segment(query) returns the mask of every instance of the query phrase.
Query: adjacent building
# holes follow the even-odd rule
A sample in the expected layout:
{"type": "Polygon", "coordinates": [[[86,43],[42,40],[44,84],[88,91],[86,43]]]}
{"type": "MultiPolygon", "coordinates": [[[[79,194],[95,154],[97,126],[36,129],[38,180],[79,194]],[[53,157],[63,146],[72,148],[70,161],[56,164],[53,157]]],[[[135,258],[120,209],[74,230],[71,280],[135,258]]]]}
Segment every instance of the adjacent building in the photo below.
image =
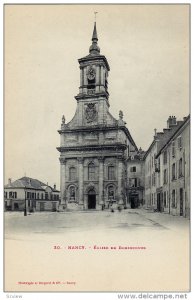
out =
{"type": "Polygon", "coordinates": [[[182,121],[177,121],[175,116],[170,116],[167,121],[167,128],[163,129],[163,132],[155,133],[153,141],[144,156],[145,170],[145,207],[162,212],[165,212],[174,215],[189,217],[190,213],[190,116],[186,117],[182,121]]]}
{"type": "Polygon", "coordinates": [[[142,149],[140,147],[139,151],[135,151],[130,153],[130,155],[127,160],[127,176],[126,183],[127,181],[126,187],[127,201],[127,205],[125,206],[132,208],[136,208],[140,206],[144,205],[144,197],[145,199],[144,192],[144,183],[145,173],[143,157],[144,157],[144,151],[140,150],[142,149]]]}
{"type": "Polygon", "coordinates": [[[157,186],[157,207],[159,211],[165,212],[173,215],[177,215],[186,217],[190,217],[190,116],[183,119],[185,120],[176,122],[176,118],[173,118],[177,125],[173,133],[167,141],[160,150],[156,156],[156,163],[159,167],[157,171],[158,175],[157,186]]]}
{"type": "Polygon", "coordinates": [[[13,182],[9,178],[8,183],[4,188],[4,200],[5,210],[14,211],[22,211],[26,208],[29,212],[38,211],[56,211],[58,208],[60,191],[56,189],[56,185],[52,187],[36,179],[31,178],[27,177],[23,177],[13,182]]]}

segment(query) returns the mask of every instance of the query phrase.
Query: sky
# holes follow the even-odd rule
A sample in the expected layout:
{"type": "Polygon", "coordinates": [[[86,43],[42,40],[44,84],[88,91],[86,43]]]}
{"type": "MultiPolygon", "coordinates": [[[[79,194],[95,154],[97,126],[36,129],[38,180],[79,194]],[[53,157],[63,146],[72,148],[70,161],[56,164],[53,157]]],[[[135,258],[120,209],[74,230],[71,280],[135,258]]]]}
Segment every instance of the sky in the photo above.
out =
{"type": "Polygon", "coordinates": [[[51,185],[56,184],[59,189],[60,173],[59,153],[56,149],[60,144],[60,136],[57,131],[60,127],[63,113],[68,123],[75,114],[76,106],[76,101],[74,97],[78,94],[80,77],[78,59],[89,54],[94,21],[94,12],[97,11],[97,21],[98,43],[101,50],[101,54],[106,56],[110,66],[109,79],[109,92],[110,112],[115,118],[119,119],[119,110],[123,111],[127,126],[137,146],[146,150],[152,141],[155,127],[159,132],[166,127],[168,116],[173,115],[180,119],[189,114],[189,5],[91,5],[9,5],[5,6],[4,33],[4,92],[5,184],[9,178],[15,180],[25,175],[42,181],[51,185]]]}

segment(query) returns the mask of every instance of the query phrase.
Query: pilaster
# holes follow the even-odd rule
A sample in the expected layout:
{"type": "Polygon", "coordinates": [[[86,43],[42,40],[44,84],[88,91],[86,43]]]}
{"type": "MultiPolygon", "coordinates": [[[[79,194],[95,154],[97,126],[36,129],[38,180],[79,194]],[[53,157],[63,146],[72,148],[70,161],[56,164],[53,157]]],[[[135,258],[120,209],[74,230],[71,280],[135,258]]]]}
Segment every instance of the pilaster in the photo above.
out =
{"type": "Polygon", "coordinates": [[[104,203],[103,187],[104,171],[104,157],[100,157],[98,158],[99,162],[99,205],[103,205],[104,203]]]}
{"type": "Polygon", "coordinates": [[[61,203],[60,203],[65,209],[66,207],[66,191],[65,193],[66,185],[66,159],[64,158],[59,158],[60,162],[61,172],[60,184],[61,196],[61,203]]]}
{"type": "Polygon", "coordinates": [[[96,68],[96,93],[99,93],[100,91],[100,65],[97,65],[96,68]]]}
{"type": "Polygon", "coordinates": [[[118,204],[122,205],[124,204],[123,199],[123,180],[124,164],[124,159],[121,155],[121,157],[118,157],[118,204]]]}
{"type": "Polygon", "coordinates": [[[84,79],[83,77],[84,81],[83,83],[85,87],[87,84],[87,69],[85,66],[83,70],[84,75],[84,79]]]}
{"type": "Polygon", "coordinates": [[[79,180],[79,205],[82,205],[82,207],[84,202],[83,195],[83,163],[84,159],[82,158],[77,158],[78,162],[78,166],[79,180]]]}

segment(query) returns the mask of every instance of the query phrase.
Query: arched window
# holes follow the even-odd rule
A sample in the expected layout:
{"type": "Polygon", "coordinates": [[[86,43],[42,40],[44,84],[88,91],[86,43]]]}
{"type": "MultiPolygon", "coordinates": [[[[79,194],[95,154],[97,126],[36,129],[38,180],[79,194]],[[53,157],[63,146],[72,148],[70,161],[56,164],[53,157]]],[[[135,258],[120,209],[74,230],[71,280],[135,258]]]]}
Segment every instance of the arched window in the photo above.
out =
{"type": "Polygon", "coordinates": [[[115,167],[113,166],[108,166],[108,180],[114,180],[115,178],[115,167]]]}
{"type": "Polygon", "coordinates": [[[88,166],[88,180],[95,180],[95,167],[94,163],[90,163],[88,166]]]}
{"type": "Polygon", "coordinates": [[[76,180],[76,168],[74,167],[70,167],[69,170],[69,180],[72,181],[76,180]]]}

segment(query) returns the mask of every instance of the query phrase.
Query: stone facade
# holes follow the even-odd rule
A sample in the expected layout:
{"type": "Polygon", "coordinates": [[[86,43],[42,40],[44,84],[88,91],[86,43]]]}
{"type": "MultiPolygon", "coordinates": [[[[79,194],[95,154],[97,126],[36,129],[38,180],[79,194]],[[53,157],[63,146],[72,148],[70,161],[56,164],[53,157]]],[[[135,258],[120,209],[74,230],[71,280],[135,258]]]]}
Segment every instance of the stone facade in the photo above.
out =
{"type": "Polygon", "coordinates": [[[155,133],[154,139],[144,156],[145,166],[145,204],[146,208],[154,209],[158,211],[180,216],[189,217],[190,213],[190,115],[181,121],[177,121],[175,117],[170,116],[167,121],[167,128],[162,131],[164,132],[155,133]]]}
{"type": "Polygon", "coordinates": [[[115,119],[109,111],[108,74],[110,70],[106,57],[100,54],[100,50],[97,44],[98,40],[95,23],[92,39],[92,44],[90,48],[90,54],[85,57],[78,60],[80,67],[80,84],[79,93],[75,98],[77,101],[77,107],[75,115],[69,123],[65,124],[65,117],[63,116],[60,130],[61,142],[60,147],[57,148],[60,153],[61,175],[61,202],[60,209],[96,209],[100,210],[108,207],[114,203],[118,206],[126,206],[127,161],[131,151],[137,151],[137,147],[130,134],[123,120],[123,114],[121,110],[119,113],[119,118],[115,119]]]}
{"type": "Polygon", "coordinates": [[[177,215],[186,217],[190,217],[190,141],[190,116],[184,119],[184,120],[171,137],[158,153],[156,157],[156,163],[161,166],[158,171],[157,192],[157,205],[159,210],[173,215],[177,215]]]}

